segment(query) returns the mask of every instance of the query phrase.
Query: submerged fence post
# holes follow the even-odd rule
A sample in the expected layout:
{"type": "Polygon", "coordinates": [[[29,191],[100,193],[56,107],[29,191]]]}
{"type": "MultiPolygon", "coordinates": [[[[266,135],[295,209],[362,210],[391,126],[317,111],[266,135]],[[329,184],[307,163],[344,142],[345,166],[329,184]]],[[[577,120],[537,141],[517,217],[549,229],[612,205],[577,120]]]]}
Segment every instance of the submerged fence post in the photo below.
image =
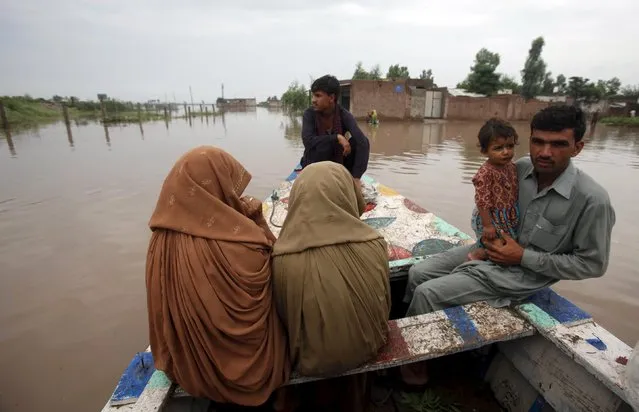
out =
{"type": "Polygon", "coordinates": [[[62,110],[64,121],[67,127],[71,126],[70,125],[69,115],[68,112],[68,107],[65,105],[67,104],[62,104],[62,110]]]}
{"type": "Polygon", "coordinates": [[[141,106],[141,105],[139,102],[137,105],[138,119],[141,124],[142,119],[141,106]]]}
{"type": "Polygon", "coordinates": [[[185,115],[183,116],[187,117],[188,114],[187,105],[188,104],[184,103],[184,109],[185,115]]]}
{"type": "Polygon", "coordinates": [[[9,123],[6,115],[4,103],[0,100],[0,122],[4,130],[9,130],[9,123]]]}
{"type": "Polygon", "coordinates": [[[103,100],[100,100],[101,111],[103,122],[106,121],[106,110],[105,105],[103,100]]]}
{"type": "Polygon", "coordinates": [[[188,114],[189,120],[192,116],[192,114],[191,107],[188,107],[188,114]]]}

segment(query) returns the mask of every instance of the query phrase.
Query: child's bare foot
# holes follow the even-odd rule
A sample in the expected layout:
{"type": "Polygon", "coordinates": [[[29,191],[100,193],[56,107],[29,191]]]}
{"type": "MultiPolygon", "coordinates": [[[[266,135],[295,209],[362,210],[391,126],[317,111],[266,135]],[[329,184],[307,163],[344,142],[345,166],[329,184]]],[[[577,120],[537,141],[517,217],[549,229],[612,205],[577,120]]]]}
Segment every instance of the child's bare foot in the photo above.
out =
{"type": "Polygon", "coordinates": [[[476,260],[487,260],[488,256],[486,250],[483,248],[476,248],[468,254],[468,259],[469,261],[476,260]]]}

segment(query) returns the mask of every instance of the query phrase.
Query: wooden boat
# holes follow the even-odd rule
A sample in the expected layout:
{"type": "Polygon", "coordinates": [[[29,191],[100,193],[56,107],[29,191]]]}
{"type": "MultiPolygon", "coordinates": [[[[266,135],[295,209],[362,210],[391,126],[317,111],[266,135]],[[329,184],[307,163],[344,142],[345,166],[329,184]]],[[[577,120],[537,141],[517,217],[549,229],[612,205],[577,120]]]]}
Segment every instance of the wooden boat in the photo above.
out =
{"type": "MultiPolygon", "coordinates": [[[[389,321],[390,332],[388,342],[373,360],[343,375],[374,371],[478,349],[492,349],[483,378],[487,382],[500,406],[509,411],[630,411],[624,391],[625,365],[631,354],[631,348],[595,322],[590,315],[550,289],[538,293],[516,307],[496,309],[483,302],[456,307],[418,316],[401,318],[396,307],[404,292],[408,270],[414,263],[455,246],[474,241],[469,236],[422,207],[368,176],[362,178],[368,203],[362,219],[383,234],[389,246],[391,286],[396,319],[389,321]]],[[[153,366],[152,355],[149,348],[144,352],[136,353],[102,412],[129,411],[143,412],[164,410],[181,411],[207,410],[209,401],[193,399],[153,366]],[[190,400],[180,405],[180,400],[190,400]]],[[[264,203],[264,215],[269,218],[272,231],[277,236],[286,216],[288,196],[299,169],[296,169],[264,203]]],[[[294,372],[288,386],[322,378],[298,376],[294,372]]]]}

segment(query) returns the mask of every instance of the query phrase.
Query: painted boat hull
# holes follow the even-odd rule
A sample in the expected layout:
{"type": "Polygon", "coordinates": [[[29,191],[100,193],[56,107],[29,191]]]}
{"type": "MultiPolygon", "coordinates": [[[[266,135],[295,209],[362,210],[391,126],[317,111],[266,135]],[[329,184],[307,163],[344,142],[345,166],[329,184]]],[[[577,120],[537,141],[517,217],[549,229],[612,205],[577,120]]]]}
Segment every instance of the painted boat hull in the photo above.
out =
{"type": "MultiPolygon", "coordinates": [[[[498,350],[484,376],[499,403],[508,411],[632,411],[625,401],[624,385],[625,363],[631,353],[631,348],[596,323],[589,314],[548,288],[514,308],[495,309],[482,302],[409,318],[390,320],[389,341],[374,360],[344,374],[367,372],[449,355],[460,352],[496,345],[498,350]]],[[[376,192],[375,200],[369,203],[362,219],[382,233],[388,244],[391,280],[405,280],[407,269],[415,263],[447,249],[474,241],[471,237],[405,197],[365,175],[362,180],[366,188],[376,192]]],[[[168,404],[170,410],[193,411],[206,406],[208,401],[191,399],[182,406],[177,399],[189,396],[168,380],[162,371],[154,370],[150,348],[145,352],[136,355],[125,371],[103,411],[158,411],[168,404]]],[[[286,216],[288,196],[300,166],[275,190],[276,196],[264,200],[263,211],[276,237],[286,216]]],[[[293,373],[290,385],[320,379],[311,377],[301,377],[293,373]]]]}

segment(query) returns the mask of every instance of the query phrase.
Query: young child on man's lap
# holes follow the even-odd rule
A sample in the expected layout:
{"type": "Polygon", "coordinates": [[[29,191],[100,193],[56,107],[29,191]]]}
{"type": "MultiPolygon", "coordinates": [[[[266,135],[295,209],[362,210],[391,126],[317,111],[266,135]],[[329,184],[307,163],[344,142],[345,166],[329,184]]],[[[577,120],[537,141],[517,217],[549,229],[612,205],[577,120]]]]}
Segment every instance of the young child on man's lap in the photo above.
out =
{"type": "Polygon", "coordinates": [[[488,158],[472,179],[475,190],[475,208],[473,212],[471,223],[477,237],[477,243],[468,256],[469,260],[486,260],[488,256],[484,245],[499,238],[502,231],[515,238],[519,220],[518,195],[518,180],[516,167],[512,160],[514,156],[514,147],[517,143],[518,136],[515,130],[509,122],[498,118],[490,118],[481,128],[478,134],[479,145],[482,153],[488,158]]]}

